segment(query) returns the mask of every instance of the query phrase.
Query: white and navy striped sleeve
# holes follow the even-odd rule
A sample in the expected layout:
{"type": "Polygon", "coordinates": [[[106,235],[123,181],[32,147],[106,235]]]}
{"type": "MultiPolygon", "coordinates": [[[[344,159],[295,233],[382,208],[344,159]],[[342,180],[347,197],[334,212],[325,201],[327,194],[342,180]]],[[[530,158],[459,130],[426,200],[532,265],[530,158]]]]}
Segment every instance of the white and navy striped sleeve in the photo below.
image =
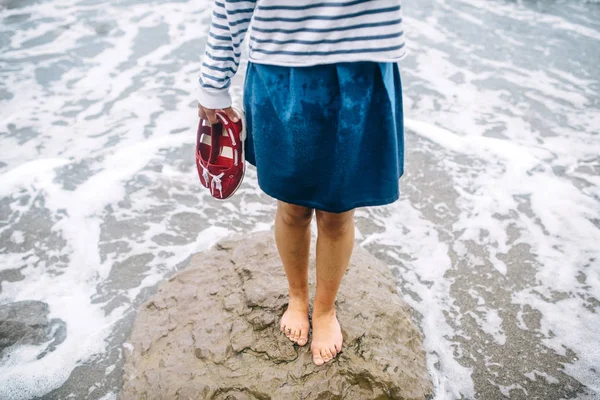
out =
{"type": "Polygon", "coordinates": [[[257,0],[215,0],[213,10],[212,21],[208,39],[201,67],[197,99],[202,106],[212,109],[220,109],[230,107],[232,102],[228,89],[231,83],[231,79],[235,74],[239,66],[241,55],[241,46],[253,15],[257,0]]]}

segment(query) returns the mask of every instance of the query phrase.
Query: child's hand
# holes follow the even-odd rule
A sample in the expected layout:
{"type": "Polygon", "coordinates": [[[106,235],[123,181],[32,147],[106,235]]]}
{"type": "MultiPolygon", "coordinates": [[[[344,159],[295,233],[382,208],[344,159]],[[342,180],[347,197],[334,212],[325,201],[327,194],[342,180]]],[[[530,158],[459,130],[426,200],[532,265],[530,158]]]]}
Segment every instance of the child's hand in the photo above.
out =
{"type": "Polygon", "coordinates": [[[225,113],[233,122],[238,122],[239,118],[235,112],[231,107],[224,109],[219,110],[215,109],[209,109],[202,106],[198,103],[198,116],[201,118],[208,119],[211,124],[214,124],[218,122],[217,120],[216,113],[217,111],[221,111],[225,113]]]}

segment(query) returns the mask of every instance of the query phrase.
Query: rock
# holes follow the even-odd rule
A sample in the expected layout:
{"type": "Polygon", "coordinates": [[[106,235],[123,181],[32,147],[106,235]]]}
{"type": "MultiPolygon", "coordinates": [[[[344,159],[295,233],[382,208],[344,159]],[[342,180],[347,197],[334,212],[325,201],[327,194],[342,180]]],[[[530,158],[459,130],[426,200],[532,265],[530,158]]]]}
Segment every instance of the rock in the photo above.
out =
{"type": "Polygon", "coordinates": [[[44,357],[49,351],[53,351],[57,345],[63,342],[66,337],[66,324],[61,319],[54,319],[48,320],[49,309],[47,304],[39,301],[21,301],[0,306],[0,358],[4,356],[9,348],[13,346],[24,345],[38,345],[52,341],[37,357],[39,359],[44,357]]]}
{"type": "Polygon", "coordinates": [[[21,272],[21,268],[16,268],[18,269],[8,269],[0,271],[0,294],[2,291],[2,284],[4,281],[11,282],[15,282],[23,280],[25,278],[22,274],[21,272]]]}
{"type": "MultiPolygon", "coordinates": [[[[271,231],[223,240],[207,252],[195,255],[187,268],[173,277],[141,308],[128,341],[134,350],[126,353],[124,384],[120,399],[358,399],[424,399],[432,395],[432,387],[427,371],[421,336],[411,317],[410,310],[398,294],[393,276],[386,266],[357,245],[337,298],[337,311],[344,337],[343,350],[334,361],[318,366],[313,364],[309,344],[302,347],[292,344],[279,330],[279,320],[287,305],[287,283],[271,231]]],[[[311,299],[314,294],[314,261],[310,267],[311,299]]]]}

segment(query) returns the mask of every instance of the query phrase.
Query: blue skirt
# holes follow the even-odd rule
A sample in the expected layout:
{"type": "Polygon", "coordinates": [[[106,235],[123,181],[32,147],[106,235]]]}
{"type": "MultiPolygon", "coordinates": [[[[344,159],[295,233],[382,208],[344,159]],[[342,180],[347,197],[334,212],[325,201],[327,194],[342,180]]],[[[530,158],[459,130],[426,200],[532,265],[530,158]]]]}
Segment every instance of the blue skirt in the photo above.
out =
{"type": "Polygon", "coordinates": [[[401,83],[398,65],[393,63],[357,62],[301,67],[285,67],[249,63],[247,70],[244,92],[244,105],[247,123],[246,160],[257,168],[258,184],[265,193],[274,198],[289,203],[336,213],[344,212],[358,207],[390,204],[399,198],[399,179],[403,173],[404,143],[401,83]]]}

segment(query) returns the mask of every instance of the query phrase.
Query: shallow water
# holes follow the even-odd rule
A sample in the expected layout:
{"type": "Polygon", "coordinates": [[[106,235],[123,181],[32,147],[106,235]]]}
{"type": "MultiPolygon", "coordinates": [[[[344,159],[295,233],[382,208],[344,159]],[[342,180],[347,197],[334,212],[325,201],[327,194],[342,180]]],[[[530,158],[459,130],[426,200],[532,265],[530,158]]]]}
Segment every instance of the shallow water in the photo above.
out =
{"type": "MultiPolygon", "coordinates": [[[[521,399],[600,398],[600,341],[600,150],[600,4],[581,1],[432,0],[406,3],[405,12],[410,54],[401,64],[405,94],[407,160],[401,200],[390,206],[357,210],[357,238],[360,244],[389,264],[424,333],[429,369],[436,388],[435,398],[521,399]]],[[[194,91],[210,15],[207,1],[0,0],[0,305],[28,299],[46,303],[57,326],[66,326],[66,334],[57,328],[51,341],[14,349],[0,358],[0,399],[61,398],[113,399],[119,390],[125,341],[136,309],[162,279],[177,271],[189,256],[231,233],[270,229],[276,204],[257,187],[255,170],[251,167],[241,190],[231,202],[219,203],[200,190],[192,157],[195,119],[194,91]]],[[[242,70],[233,88],[239,103],[242,70]]]]}

